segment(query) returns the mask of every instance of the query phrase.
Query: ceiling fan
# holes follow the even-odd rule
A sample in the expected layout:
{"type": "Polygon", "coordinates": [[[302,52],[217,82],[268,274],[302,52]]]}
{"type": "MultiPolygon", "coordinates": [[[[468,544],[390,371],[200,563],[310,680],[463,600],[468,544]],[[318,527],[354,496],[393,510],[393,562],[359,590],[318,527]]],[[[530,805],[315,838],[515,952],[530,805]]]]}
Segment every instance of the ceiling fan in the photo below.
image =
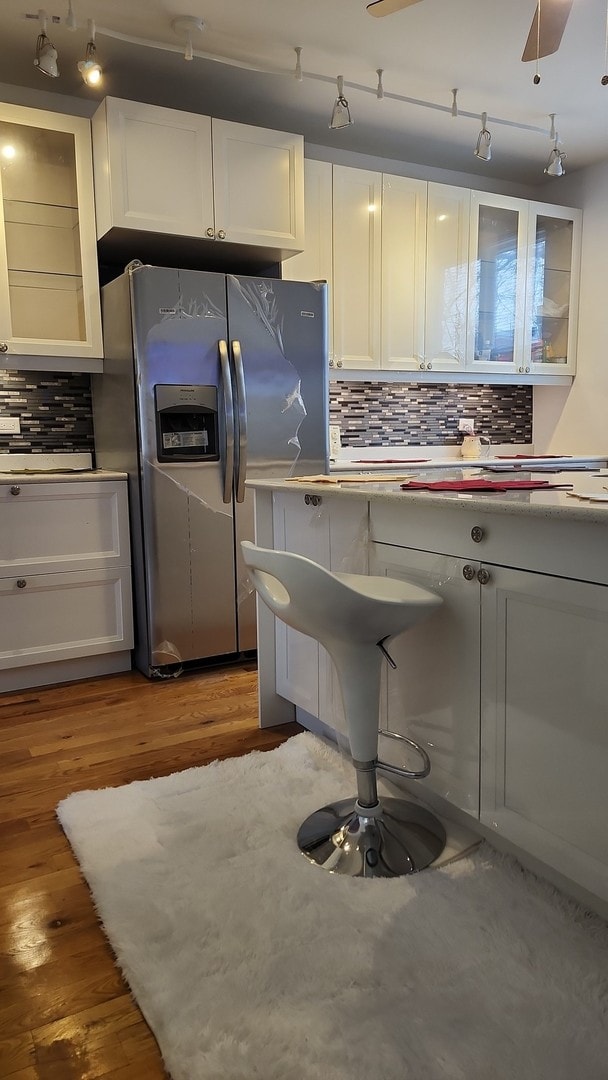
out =
{"type": "MultiPolygon", "coordinates": [[[[539,0],[522,56],[522,61],[536,60],[556,52],[559,47],[573,2],[572,0],[539,0]]],[[[367,12],[376,17],[384,17],[421,1],[419,0],[375,0],[367,5],[367,12]]]]}

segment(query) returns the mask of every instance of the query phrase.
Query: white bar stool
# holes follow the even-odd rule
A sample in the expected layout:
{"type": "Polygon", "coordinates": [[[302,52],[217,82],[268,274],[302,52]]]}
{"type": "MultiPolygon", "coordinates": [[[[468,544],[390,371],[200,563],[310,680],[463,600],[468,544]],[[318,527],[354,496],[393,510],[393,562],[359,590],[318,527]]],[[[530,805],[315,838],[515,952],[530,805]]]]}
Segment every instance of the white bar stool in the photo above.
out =
{"type": "Polygon", "coordinates": [[[309,859],[331,872],[359,877],[394,877],[419,871],[436,859],[445,846],[445,832],[439,820],[424,807],[400,798],[378,798],[376,778],[377,767],[416,779],[428,775],[431,764],[425,751],[407,738],[403,740],[420,752],[425,766],[417,773],[378,761],[378,727],[381,666],[384,658],[392,662],[384,643],[432,613],[442,603],[441,597],[416,585],[401,580],[384,577],[329,572],[320,565],[294,553],[260,548],[246,540],[240,546],[253,586],[273,613],[288,625],[318,640],[326,648],[335,666],[344,703],[352,759],[357,775],[357,798],[340,801],[317,810],[304,821],[298,832],[298,846],[309,859]]]}

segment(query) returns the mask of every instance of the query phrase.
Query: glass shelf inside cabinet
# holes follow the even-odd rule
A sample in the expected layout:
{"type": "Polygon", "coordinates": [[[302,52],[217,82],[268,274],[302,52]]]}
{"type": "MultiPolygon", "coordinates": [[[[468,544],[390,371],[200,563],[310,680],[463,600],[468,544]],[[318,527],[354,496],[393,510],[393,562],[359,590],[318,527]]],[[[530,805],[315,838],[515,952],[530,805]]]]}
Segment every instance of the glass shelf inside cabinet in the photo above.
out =
{"type": "Polygon", "coordinates": [[[0,174],[12,336],[17,339],[85,341],[86,335],[76,175],[75,142],[73,134],[0,121],[0,174]]]}

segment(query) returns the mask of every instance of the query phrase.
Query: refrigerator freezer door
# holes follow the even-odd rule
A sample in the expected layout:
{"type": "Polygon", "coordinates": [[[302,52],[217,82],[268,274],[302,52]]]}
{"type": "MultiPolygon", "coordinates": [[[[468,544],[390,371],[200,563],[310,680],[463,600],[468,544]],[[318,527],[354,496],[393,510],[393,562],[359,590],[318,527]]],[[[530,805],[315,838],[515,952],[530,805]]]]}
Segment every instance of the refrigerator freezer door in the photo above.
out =
{"type": "MultiPolygon", "coordinates": [[[[150,668],[236,652],[237,648],[234,585],[235,576],[232,502],[225,503],[225,452],[227,436],[219,343],[227,338],[225,275],[142,267],[134,271],[131,278],[141,458],[143,540],[147,578],[146,585],[150,668]],[[183,387],[183,398],[187,402],[189,387],[215,387],[217,391],[220,461],[159,461],[155,387],[183,387]]],[[[185,433],[177,436],[187,443],[185,433]]]]}
{"type": "MultiPolygon", "coordinates": [[[[240,356],[246,403],[246,462],[244,453],[242,424],[236,438],[236,490],[243,501],[237,501],[235,511],[237,570],[238,649],[244,651],[255,648],[255,600],[240,553],[240,540],[254,538],[253,493],[243,485],[246,478],[303,475],[328,471],[327,286],[279,280],[228,276],[228,321],[238,397],[238,373],[240,356]]],[[[244,405],[242,395],[234,408],[237,415],[244,405]]]]}

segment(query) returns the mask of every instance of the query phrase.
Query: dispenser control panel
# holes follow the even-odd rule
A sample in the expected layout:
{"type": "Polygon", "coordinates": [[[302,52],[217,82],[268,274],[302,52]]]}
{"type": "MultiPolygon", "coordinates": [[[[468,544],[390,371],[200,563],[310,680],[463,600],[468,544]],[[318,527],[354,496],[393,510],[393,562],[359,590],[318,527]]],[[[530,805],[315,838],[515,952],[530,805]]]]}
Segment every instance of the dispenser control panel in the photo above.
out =
{"type": "Polygon", "coordinates": [[[159,462],[219,461],[218,414],[218,394],[216,385],[176,385],[158,384],[154,387],[157,442],[157,457],[159,462]]]}

